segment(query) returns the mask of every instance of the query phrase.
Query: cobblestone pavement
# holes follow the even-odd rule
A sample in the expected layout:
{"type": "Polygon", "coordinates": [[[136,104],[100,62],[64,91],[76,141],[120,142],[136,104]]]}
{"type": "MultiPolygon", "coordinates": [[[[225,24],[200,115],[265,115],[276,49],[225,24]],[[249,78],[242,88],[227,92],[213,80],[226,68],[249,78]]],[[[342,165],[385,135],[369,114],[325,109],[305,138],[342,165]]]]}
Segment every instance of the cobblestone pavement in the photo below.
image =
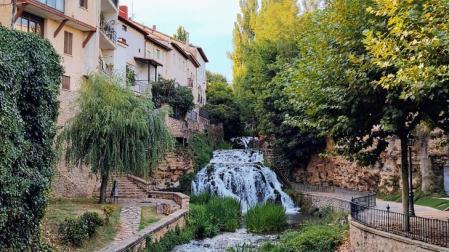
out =
{"type": "Polygon", "coordinates": [[[172,204],[176,206],[176,203],[170,200],[160,199],[144,199],[146,200],[138,199],[122,199],[118,202],[121,207],[120,218],[120,227],[118,232],[112,243],[113,244],[119,243],[136,234],[139,232],[139,228],[141,217],[141,208],[144,206],[152,206],[156,207],[158,203],[172,204]]]}

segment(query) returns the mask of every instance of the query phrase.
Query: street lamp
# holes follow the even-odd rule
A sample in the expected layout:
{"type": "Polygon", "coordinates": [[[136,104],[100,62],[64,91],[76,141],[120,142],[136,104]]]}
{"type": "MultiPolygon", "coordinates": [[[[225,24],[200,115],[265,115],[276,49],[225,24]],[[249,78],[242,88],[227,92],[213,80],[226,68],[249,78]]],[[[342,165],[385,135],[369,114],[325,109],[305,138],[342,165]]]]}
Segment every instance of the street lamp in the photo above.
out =
{"type": "Polygon", "coordinates": [[[414,146],[415,140],[413,135],[411,134],[408,135],[408,140],[407,144],[408,148],[409,166],[409,212],[411,217],[414,217],[415,215],[414,206],[414,202],[413,183],[413,179],[412,174],[413,176],[412,169],[413,169],[412,162],[412,147],[414,146]]]}

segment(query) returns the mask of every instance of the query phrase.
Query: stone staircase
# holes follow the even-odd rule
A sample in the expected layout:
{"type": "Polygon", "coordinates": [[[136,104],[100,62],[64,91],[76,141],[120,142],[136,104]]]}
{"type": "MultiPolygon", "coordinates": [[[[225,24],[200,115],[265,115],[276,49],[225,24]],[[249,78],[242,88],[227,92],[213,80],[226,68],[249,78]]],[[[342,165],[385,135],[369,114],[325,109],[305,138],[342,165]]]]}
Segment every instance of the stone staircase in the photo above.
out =
{"type": "MultiPolygon", "coordinates": [[[[107,189],[107,196],[109,199],[112,188],[113,181],[116,180],[118,184],[118,197],[121,198],[132,199],[143,198],[147,198],[148,194],[136,184],[132,181],[125,175],[123,176],[115,176],[109,181],[107,189]]],[[[99,189],[95,191],[95,196],[99,197],[99,189]]]]}

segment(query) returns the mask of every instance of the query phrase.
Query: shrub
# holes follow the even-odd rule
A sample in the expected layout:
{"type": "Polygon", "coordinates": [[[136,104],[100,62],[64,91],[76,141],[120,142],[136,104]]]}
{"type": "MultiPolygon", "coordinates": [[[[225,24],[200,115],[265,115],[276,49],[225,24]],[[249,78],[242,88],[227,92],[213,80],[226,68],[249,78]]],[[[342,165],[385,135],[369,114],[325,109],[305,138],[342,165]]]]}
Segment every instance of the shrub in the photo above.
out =
{"type": "Polygon", "coordinates": [[[67,243],[71,244],[75,246],[81,246],[83,243],[89,236],[88,228],[85,222],[81,221],[78,219],[73,218],[71,219],[67,219],[62,223],[60,224],[59,229],[59,233],[62,239],[65,243],[67,243]]]}
{"type": "Polygon", "coordinates": [[[256,206],[250,209],[246,214],[245,218],[248,230],[255,233],[268,233],[281,231],[285,229],[287,225],[287,219],[285,211],[281,205],[270,203],[265,204],[256,206]]]}
{"type": "Polygon", "coordinates": [[[188,230],[182,230],[178,227],[176,227],[175,230],[172,230],[166,233],[158,242],[154,242],[153,238],[152,237],[148,237],[146,241],[146,250],[144,251],[151,252],[169,252],[173,250],[175,246],[185,243],[189,242],[192,238],[191,233],[190,234],[188,230]]]}
{"type": "Polygon", "coordinates": [[[190,89],[186,87],[181,86],[173,80],[167,80],[160,78],[157,82],[153,83],[152,88],[152,94],[153,100],[155,104],[158,108],[165,104],[170,105],[173,109],[175,118],[182,119],[185,117],[186,113],[194,108],[194,98],[190,89]]]}
{"type": "Polygon", "coordinates": [[[100,226],[104,225],[104,220],[100,217],[98,213],[92,212],[87,212],[78,218],[71,218],[67,219],[62,223],[60,224],[59,229],[59,234],[64,242],[71,244],[75,246],[81,246],[86,239],[93,237],[97,230],[100,226]]]}
{"type": "Polygon", "coordinates": [[[188,225],[192,232],[192,236],[196,239],[203,239],[208,237],[212,237],[218,234],[220,230],[217,224],[213,222],[214,218],[208,211],[205,205],[191,205],[189,217],[188,221],[188,225]]]}
{"type": "Polygon", "coordinates": [[[179,184],[179,192],[190,195],[191,192],[192,182],[195,176],[195,173],[186,173],[181,176],[179,184]]]}
{"type": "Polygon", "coordinates": [[[48,201],[48,194],[55,164],[55,152],[53,147],[59,106],[58,97],[63,68],[60,64],[60,58],[48,40],[41,39],[35,34],[6,29],[0,26],[0,189],[0,250],[13,251],[24,251],[39,250],[40,244],[40,222],[43,217],[48,201]]]}
{"type": "Polygon", "coordinates": [[[112,216],[115,210],[115,207],[113,206],[104,206],[103,209],[103,211],[105,218],[104,220],[106,224],[109,224],[110,223],[110,219],[112,216]]]}
{"type": "Polygon", "coordinates": [[[333,252],[337,246],[341,243],[343,233],[342,229],[336,226],[322,225],[312,225],[306,227],[299,232],[289,232],[285,234],[281,237],[281,245],[282,251],[309,252],[333,252]]]}
{"type": "Polygon", "coordinates": [[[79,221],[84,223],[85,224],[87,228],[87,232],[89,237],[93,237],[93,236],[98,228],[99,227],[104,225],[104,220],[100,217],[98,213],[92,212],[86,212],[80,217],[79,221]]]}

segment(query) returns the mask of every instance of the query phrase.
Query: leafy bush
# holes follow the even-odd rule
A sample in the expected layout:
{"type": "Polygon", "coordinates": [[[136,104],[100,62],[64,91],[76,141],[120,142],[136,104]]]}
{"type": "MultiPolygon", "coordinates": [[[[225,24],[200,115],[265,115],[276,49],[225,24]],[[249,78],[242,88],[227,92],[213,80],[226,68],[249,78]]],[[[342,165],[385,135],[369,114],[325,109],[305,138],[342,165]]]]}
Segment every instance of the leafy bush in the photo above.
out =
{"type": "Polygon", "coordinates": [[[60,63],[60,58],[48,40],[41,39],[34,34],[6,29],[0,26],[0,189],[0,248],[9,251],[24,251],[39,250],[40,244],[40,222],[44,215],[44,211],[48,202],[48,193],[55,164],[55,152],[53,147],[59,106],[58,97],[63,69],[60,63]]]}
{"type": "Polygon", "coordinates": [[[216,235],[220,232],[220,228],[218,227],[217,223],[214,222],[215,218],[209,213],[207,207],[204,205],[191,205],[190,210],[188,221],[188,225],[193,235],[194,239],[203,239],[208,237],[212,237],[216,235]]]}
{"type": "Polygon", "coordinates": [[[285,229],[287,225],[287,219],[284,208],[280,205],[270,203],[265,204],[256,206],[248,210],[245,217],[246,223],[249,231],[256,233],[268,233],[281,231],[285,229]]]}
{"type": "Polygon", "coordinates": [[[85,212],[80,218],[80,222],[82,222],[86,225],[87,229],[87,232],[89,237],[93,237],[93,236],[98,228],[98,227],[103,226],[105,222],[104,221],[99,215],[98,213],[92,212],[85,212]]]}
{"type": "Polygon", "coordinates": [[[63,241],[70,244],[77,246],[81,246],[83,243],[89,236],[88,228],[85,222],[81,221],[78,219],[73,218],[71,219],[67,219],[62,223],[60,224],[59,229],[59,233],[63,241]]]}
{"type": "Polygon", "coordinates": [[[189,173],[186,173],[181,176],[179,183],[179,192],[190,195],[191,192],[192,182],[195,176],[195,173],[191,173],[193,172],[189,173]]]}
{"type": "Polygon", "coordinates": [[[169,252],[173,250],[175,246],[185,243],[189,242],[192,238],[191,233],[190,234],[188,230],[182,230],[178,227],[176,227],[175,230],[172,230],[166,233],[158,242],[154,242],[153,238],[152,237],[148,237],[146,241],[146,251],[149,252],[169,252]]]}
{"type": "Polygon", "coordinates": [[[67,219],[62,223],[60,224],[59,229],[59,234],[64,242],[71,244],[75,246],[81,246],[86,239],[93,237],[99,227],[104,225],[104,220],[100,217],[98,213],[92,212],[87,212],[78,218],[71,218],[67,219]]]}
{"type": "Polygon", "coordinates": [[[105,217],[106,218],[104,220],[106,224],[109,224],[110,222],[110,220],[115,210],[115,207],[113,206],[104,206],[103,209],[103,213],[105,217]]]}
{"type": "Polygon", "coordinates": [[[209,193],[200,193],[202,194],[192,195],[190,197],[190,203],[193,204],[199,204],[203,205],[208,203],[211,199],[213,196],[209,193]]]}
{"type": "Polygon", "coordinates": [[[160,78],[157,82],[153,83],[152,88],[152,96],[156,107],[160,108],[164,104],[170,105],[173,109],[175,118],[182,119],[185,117],[186,113],[194,108],[194,98],[190,89],[186,87],[181,86],[173,80],[168,80],[160,78]]]}
{"type": "Polygon", "coordinates": [[[192,153],[194,157],[196,167],[201,168],[205,166],[211,159],[213,155],[214,146],[213,145],[205,134],[194,134],[189,143],[189,146],[192,153]]]}
{"type": "Polygon", "coordinates": [[[302,231],[297,232],[289,232],[285,234],[281,237],[281,245],[282,251],[313,252],[333,252],[337,246],[341,243],[343,234],[342,229],[336,226],[322,225],[313,225],[305,227],[302,231]]]}

